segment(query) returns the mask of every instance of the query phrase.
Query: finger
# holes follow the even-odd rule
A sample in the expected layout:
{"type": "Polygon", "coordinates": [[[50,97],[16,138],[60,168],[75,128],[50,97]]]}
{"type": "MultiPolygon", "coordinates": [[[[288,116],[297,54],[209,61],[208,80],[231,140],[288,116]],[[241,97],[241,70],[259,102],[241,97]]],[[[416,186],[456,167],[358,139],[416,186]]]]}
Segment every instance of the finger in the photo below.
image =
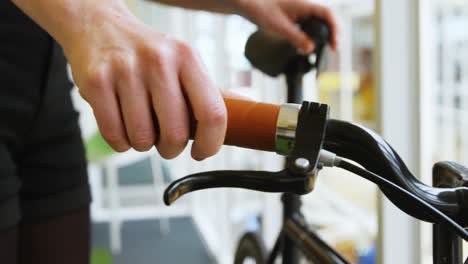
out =
{"type": "Polygon", "coordinates": [[[197,160],[202,160],[217,153],[223,144],[226,131],[227,121],[227,112],[219,89],[214,86],[204,69],[204,66],[198,56],[193,53],[189,47],[182,46],[180,53],[184,59],[180,74],[182,84],[190,102],[195,119],[197,123],[194,142],[192,146],[192,157],[197,160]]]}
{"type": "Polygon", "coordinates": [[[124,122],[127,134],[132,147],[138,151],[148,151],[155,143],[155,129],[152,116],[152,109],[151,100],[146,89],[145,88],[143,82],[132,65],[121,63],[119,67],[118,95],[120,99],[120,103],[124,122]]]}
{"type": "Polygon", "coordinates": [[[287,39],[297,48],[299,52],[304,54],[308,54],[312,52],[314,48],[314,44],[310,38],[296,25],[295,21],[293,21],[285,15],[280,12],[273,21],[271,22],[275,24],[271,27],[279,34],[283,36],[287,39]]]}
{"type": "Polygon", "coordinates": [[[81,89],[88,91],[84,98],[91,104],[100,131],[103,137],[106,141],[115,151],[122,152],[128,150],[130,147],[124,127],[119,106],[119,102],[113,86],[112,77],[106,67],[104,67],[90,73],[85,85],[87,89],[81,89]]]}
{"type": "Polygon", "coordinates": [[[326,7],[318,5],[316,5],[308,3],[307,5],[308,5],[307,9],[309,10],[310,15],[315,16],[322,19],[327,22],[330,28],[331,34],[330,44],[333,49],[336,50],[338,45],[338,25],[337,23],[334,15],[330,9],[326,7]]]}
{"type": "Polygon", "coordinates": [[[180,154],[184,149],[188,142],[189,136],[189,116],[185,100],[179,82],[175,67],[171,67],[167,64],[159,64],[161,67],[152,71],[149,75],[149,86],[153,107],[156,113],[159,128],[159,132],[157,146],[158,151],[163,158],[170,159],[174,158],[180,154]]]}
{"type": "Polygon", "coordinates": [[[230,98],[234,99],[245,100],[256,101],[255,98],[247,96],[246,95],[235,92],[228,90],[222,90],[221,93],[223,98],[230,98]]]}

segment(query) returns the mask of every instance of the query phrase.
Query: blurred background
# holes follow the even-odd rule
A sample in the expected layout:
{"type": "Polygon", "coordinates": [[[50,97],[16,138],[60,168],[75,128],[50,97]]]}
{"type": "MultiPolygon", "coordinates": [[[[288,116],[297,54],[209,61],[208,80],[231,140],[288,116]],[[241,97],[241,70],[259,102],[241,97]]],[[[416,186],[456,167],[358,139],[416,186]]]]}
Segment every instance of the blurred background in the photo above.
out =
{"type": "MultiPolygon", "coordinates": [[[[354,0],[318,1],[332,7],[340,21],[340,46],[338,52],[329,54],[326,67],[317,81],[312,73],[306,78],[305,99],[330,104],[332,117],[360,123],[383,134],[409,164],[412,169],[425,183],[431,184],[431,164],[443,160],[452,160],[468,165],[468,29],[468,2],[461,0],[394,1],[354,0]],[[410,99],[399,101],[398,87],[392,88],[392,84],[409,86],[410,99]],[[392,71],[397,72],[400,67],[410,67],[409,75],[392,80],[392,71]],[[400,115],[401,111],[392,112],[392,108],[410,109],[407,115],[400,115]],[[412,21],[413,26],[406,27],[392,21],[412,21]],[[412,124],[403,128],[397,125],[406,123],[412,124]],[[389,6],[402,12],[393,13],[389,6]],[[397,62],[386,60],[391,55],[397,62]]],[[[93,228],[93,264],[128,263],[232,263],[237,240],[245,230],[259,229],[263,232],[267,246],[271,248],[281,223],[281,206],[278,195],[230,189],[213,190],[190,194],[169,208],[162,203],[162,192],[170,181],[195,172],[218,169],[279,170],[283,164],[283,159],[274,154],[229,147],[224,147],[219,155],[202,162],[194,162],[187,152],[172,161],[162,160],[154,149],[146,153],[130,152],[122,154],[113,153],[99,135],[91,109],[74,91],[75,106],[81,113],[81,123],[90,163],[89,168],[94,199],[92,206],[93,228]]],[[[404,254],[411,263],[432,263],[431,225],[415,223],[393,209],[387,209],[388,202],[379,195],[376,187],[360,178],[342,171],[329,169],[320,174],[315,192],[303,197],[304,211],[309,224],[325,239],[353,263],[405,263],[386,261],[404,254]],[[411,245],[411,252],[395,250],[406,241],[411,245]],[[400,232],[406,223],[410,226],[411,233],[400,232]]],[[[242,54],[248,35],[256,30],[255,26],[239,16],[224,16],[169,7],[141,0],[127,0],[128,4],[136,15],[153,27],[188,42],[201,54],[213,80],[223,88],[241,93],[261,101],[276,103],[284,102],[285,90],[284,80],[268,78],[252,68],[242,54]]]]}

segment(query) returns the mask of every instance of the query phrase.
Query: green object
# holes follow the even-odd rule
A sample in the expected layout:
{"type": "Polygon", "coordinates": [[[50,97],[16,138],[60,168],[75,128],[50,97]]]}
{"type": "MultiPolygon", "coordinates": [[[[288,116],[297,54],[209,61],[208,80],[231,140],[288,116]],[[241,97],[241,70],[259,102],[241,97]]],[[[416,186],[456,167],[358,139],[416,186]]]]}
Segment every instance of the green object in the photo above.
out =
{"type": "Polygon", "coordinates": [[[92,251],[91,260],[91,264],[112,264],[112,257],[109,251],[110,250],[103,249],[97,248],[99,249],[93,249],[92,251]]]}
{"type": "Polygon", "coordinates": [[[85,143],[86,153],[88,161],[95,161],[103,159],[108,157],[115,153],[115,152],[107,143],[102,136],[99,131],[96,131],[96,133],[86,140],[85,143]]]}

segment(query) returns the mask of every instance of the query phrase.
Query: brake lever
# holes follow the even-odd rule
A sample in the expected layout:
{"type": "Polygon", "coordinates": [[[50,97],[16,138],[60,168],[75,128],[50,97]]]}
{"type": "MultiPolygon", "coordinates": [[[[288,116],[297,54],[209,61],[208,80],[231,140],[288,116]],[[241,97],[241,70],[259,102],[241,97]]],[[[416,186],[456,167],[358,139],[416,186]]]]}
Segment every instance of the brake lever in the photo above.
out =
{"type": "MultiPolygon", "coordinates": [[[[289,157],[286,169],[278,172],[256,171],[219,171],[203,172],[190,175],[172,182],[165,191],[163,199],[166,205],[169,205],[186,193],[204,189],[225,187],[249,189],[265,192],[286,192],[301,195],[308,193],[314,189],[315,177],[320,170],[319,161],[320,152],[325,135],[326,127],[330,108],[326,105],[317,103],[303,102],[297,117],[293,118],[296,128],[292,130],[295,131],[294,141],[282,140],[280,145],[287,145],[287,150],[292,145],[290,152],[287,151],[283,154],[289,157]]],[[[286,118],[289,126],[293,120],[286,118]]],[[[282,131],[279,135],[287,134],[282,131]]]]}
{"type": "Polygon", "coordinates": [[[313,177],[294,177],[291,173],[286,170],[276,172],[258,171],[226,171],[219,171],[203,172],[186,176],[171,183],[166,189],[164,193],[164,201],[166,205],[170,205],[183,195],[191,192],[204,189],[224,187],[229,188],[238,188],[254,190],[264,192],[288,192],[300,195],[310,192],[313,188],[313,177]]]}

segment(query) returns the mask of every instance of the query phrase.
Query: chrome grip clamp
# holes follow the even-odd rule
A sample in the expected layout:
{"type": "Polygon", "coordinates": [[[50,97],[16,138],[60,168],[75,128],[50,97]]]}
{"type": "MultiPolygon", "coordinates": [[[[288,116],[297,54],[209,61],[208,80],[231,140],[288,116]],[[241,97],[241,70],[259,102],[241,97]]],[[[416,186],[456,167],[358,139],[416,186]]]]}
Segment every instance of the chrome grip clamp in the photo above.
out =
{"type": "Polygon", "coordinates": [[[291,154],[294,147],[296,137],[296,133],[299,115],[301,109],[301,105],[297,104],[281,104],[276,127],[276,152],[281,155],[288,156],[291,154]]]}

